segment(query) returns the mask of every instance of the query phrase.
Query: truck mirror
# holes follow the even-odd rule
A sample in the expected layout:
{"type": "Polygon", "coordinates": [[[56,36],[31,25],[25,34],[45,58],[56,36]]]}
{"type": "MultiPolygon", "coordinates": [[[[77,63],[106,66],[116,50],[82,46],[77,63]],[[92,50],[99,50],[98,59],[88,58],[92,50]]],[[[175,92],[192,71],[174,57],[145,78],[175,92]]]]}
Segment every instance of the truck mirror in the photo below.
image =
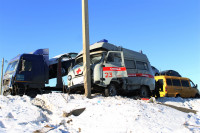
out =
{"type": "Polygon", "coordinates": [[[199,86],[196,84],[195,88],[197,88],[199,86]]]}

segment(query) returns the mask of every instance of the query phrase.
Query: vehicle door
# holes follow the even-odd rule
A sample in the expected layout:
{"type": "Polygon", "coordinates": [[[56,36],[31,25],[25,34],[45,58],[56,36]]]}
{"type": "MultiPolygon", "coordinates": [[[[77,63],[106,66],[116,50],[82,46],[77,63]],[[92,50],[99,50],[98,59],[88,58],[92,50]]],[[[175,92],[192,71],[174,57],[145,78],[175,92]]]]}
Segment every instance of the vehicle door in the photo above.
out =
{"type": "Polygon", "coordinates": [[[126,69],[124,63],[124,59],[123,52],[121,51],[109,51],[106,56],[106,58],[103,64],[103,75],[104,83],[105,85],[109,85],[112,79],[116,78],[127,77],[127,74],[126,69]]]}
{"type": "Polygon", "coordinates": [[[180,95],[181,97],[185,97],[185,95],[186,94],[182,93],[182,88],[181,83],[179,79],[172,79],[173,88],[173,92],[174,96],[180,95]]]}
{"type": "Polygon", "coordinates": [[[190,88],[188,80],[181,80],[182,88],[182,95],[185,97],[191,97],[192,95],[192,89],[190,88]]]}
{"type": "Polygon", "coordinates": [[[197,87],[190,79],[189,84],[190,82],[190,88],[189,86],[190,89],[190,93],[191,91],[190,96],[191,97],[196,97],[194,96],[198,93],[197,88],[197,87]]]}
{"type": "Polygon", "coordinates": [[[164,89],[166,94],[167,92],[167,96],[171,97],[175,97],[175,92],[174,88],[172,84],[172,79],[170,78],[165,78],[166,82],[165,80],[165,86],[164,89]]]}
{"type": "Polygon", "coordinates": [[[138,72],[138,70],[136,68],[136,64],[134,59],[130,59],[132,58],[130,56],[129,59],[126,59],[125,57],[125,65],[127,72],[128,77],[126,81],[127,81],[128,86],[127,87],[128,90],[133,90],[138,89],[140,88],[140,84],[137,76],[138,72]]]}
{"type": "Polygon", "coordinates": [[[160,94],[160,97],[164,97],[165,96],[165,92],[163,79],[159,79],[156,83],[156,89],[158,89],[160,94]]]}
{"type": "Polygon", "coordinates": [[[147,62],[141,61],[136,61],[136,65],[138,73],[136,75],[137,84],[140,85],[147,85],[150,81],[152,77],[153,79],[153,76],[149,74],[149,69],[152,69],[150,68],[149,68],[147,62]]]}
{"type": "Polygon", "coordinates": [[[19,72],[16,76],[17,83],[18,82],[30,82],[32,79],[32,71],[31,73],[32,69],[32,62],[30,57],[28,56],[23,56],[20,60],[19,68],[19,72]]]}

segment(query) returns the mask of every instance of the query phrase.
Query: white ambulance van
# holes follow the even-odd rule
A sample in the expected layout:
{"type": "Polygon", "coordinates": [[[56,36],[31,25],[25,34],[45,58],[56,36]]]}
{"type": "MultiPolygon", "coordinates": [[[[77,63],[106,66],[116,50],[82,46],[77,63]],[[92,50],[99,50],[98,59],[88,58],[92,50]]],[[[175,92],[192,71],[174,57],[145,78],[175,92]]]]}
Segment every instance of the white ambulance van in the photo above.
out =
{"type": "MultiPolygon", "coordinates": [[[[150,97],[153,90],[155,90],[155,82],[152,69],[149,61],[146,55],[142,53],[137,52],[110,44],[107,40],[103,40],[98,42],[90,46],[90,59],[91,77],[92,91],[104,92],[105,96],[114,96],[119,94],[123,92],[128,92],[128,93],[133,91],[137,93],[141,97],[150,97]]],[[[68,89],[73,92],[74,91],[84,91],[83,76],[83,55],[82,57],[83,52],[82,51],[77,55],[74,67],[69,71],[68,76],[68,89]]]]}

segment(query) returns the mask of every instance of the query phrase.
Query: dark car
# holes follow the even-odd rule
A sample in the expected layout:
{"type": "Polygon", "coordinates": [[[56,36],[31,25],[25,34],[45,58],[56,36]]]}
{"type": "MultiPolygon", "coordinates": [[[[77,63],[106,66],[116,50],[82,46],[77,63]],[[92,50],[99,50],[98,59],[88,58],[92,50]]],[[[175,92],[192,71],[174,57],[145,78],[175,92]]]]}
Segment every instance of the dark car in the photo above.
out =
{"type": "Polygon", "coordinates": [[[153,70],[154,76],[158,76],[160,73],[158,69],[153,66],[151,66],[152,70],[153,70]]]}

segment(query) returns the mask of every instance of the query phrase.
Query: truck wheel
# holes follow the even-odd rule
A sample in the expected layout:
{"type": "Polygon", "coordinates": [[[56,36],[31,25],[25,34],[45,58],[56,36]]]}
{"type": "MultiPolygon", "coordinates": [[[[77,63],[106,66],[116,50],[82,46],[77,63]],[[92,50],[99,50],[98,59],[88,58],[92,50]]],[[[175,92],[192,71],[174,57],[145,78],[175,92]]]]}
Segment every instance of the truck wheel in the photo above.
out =
{"type": "Polygon", "coordinates": [[[111,96],[116,96],[117,94],[117,90],[115,85],[113,84],[111,84],[108,86],[109,87],[105,89],[105,95],[106,97],[111,96]]]}
{"type": "Polygon", "coordinates": [[[11,95],[11,90],[7,90],[3,92],[3,95],[6,96],[11,95]]]}
{"type": "Polygon", "coordinates": [[[140,97],[143,98],[150,98],[150,91],[147,87],[143,86],[142,86],[139,92],[140,97]]]}
{"type": "Polygon", "coordinates": [[[34,98],[38,95],[36,94],[41,94],[41,92],[37,89],[27,89],[26,91],[26,95],[32,98],[34,98]]]}

